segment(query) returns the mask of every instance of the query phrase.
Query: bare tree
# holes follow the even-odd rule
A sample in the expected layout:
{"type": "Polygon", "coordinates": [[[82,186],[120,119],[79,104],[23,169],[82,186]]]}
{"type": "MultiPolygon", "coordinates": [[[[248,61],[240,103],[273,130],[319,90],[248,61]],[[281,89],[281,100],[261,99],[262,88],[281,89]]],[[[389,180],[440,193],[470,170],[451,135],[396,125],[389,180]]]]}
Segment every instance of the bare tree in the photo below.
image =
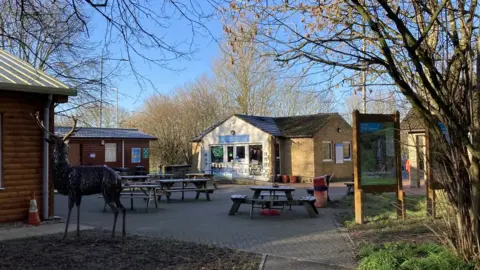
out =
{"type": "MultiPolygon", "coordinates": [[[[75,110],[75,114],[78,121],[78,126],[89,127],[94,127],[115,128],[120,128],[125,127],[131,116],[131,113],[123,107],[118,107],[118,127],[117,124],[117,111],[115,107],[108,105],[103,107],[102,112],[102,119],[103,117],[102,125],[100,125],[100,108],[97,103],[90,105],[85,105],[80,107],[75,110]]],[[[69,126],[71,122],[71,116],[67,114],[56,114],[55,124],[58,126],[69,126]]]]}
{"type": "MultiPolygon", "coordinates": [[[[249,30],[242,30],[247,39],[241,42],[230,42],[229,45],[232,49],[232,53],[228,53],[228,48],[225,46],[221,48],[222,54],[220,58],[214,63],[214,71],[216,82],[216,88],[222,99],[223,105],[231,107],[233,111],[243,114],[252,115],[267,115],[271,114],[271,108],[275,106],[274,102],[274,98],[278,85],[277,86],[279,76],[275,70],[271,57],[263,57],[256,44],[252,42],[254,38],[253,33],[249,30]]],[[[243,25],[239,27],[243,29],[243,25]]]]}
{"type": "Polygon", "coordinates": [[[480,213],[480,118],[480,89],[475,90],[480,84],[476,83],[475,74],[479,75],[479,26],[477,1],[386,1],[382,0],[314,1],[293,1],[276,0],[272,1],[243,1],[239,3],[231,2],[224,9],[228,23],[225,29],[234,40],[241,40],[242,33],[235,30],[236,19],[250,18],[256,32],[256,42],[263,45],[278,61],[286,65],[311,66],[318,72],[330,72],[330,80],[342,81],[342,77],[357,71],[368,70],[369,74],[376,74],[384,84],[396,84],[399,90],[417,113],[429,132],[439,140],[435,143],[441,146],[443,156],[436,161],[442,165],[445,177],[440,179],[448,195],[454,217],[448,227],[448,243],[466,260],[480,258],[480,225],[478,217],[480,213]],[[444,123],[449,135],[449,142],[442,134],[438,122],[444,123]],[[477,60],[477,70],[475,73],[474,58],[476,54],[477,60]]]}
{"type": "Polygon", "coordinates": [[[143,106],[143,110],[134,114],[128,122],[127,126],[138,128],[157,137],[159,139],[151,144],[151,160],[153,168],[159,165],[172,164],[187,164],[191,162],[192,155],[191,146],[191,140],[205,129],[221,119],[230,112],[225,110],[217,100],[217,94],[212,86],[213,82],[205,75],[194,82],[190,83],[179,89],[171,96],[159,95],[155,95],[148,98],[143,106]]]}
{"type": "Polygon", "coordinates": [[[188,58],[197,50],[193,39],[203,37],[214,38],[205,25],[215,11],[201,1],[164,0],[153,4],[146,0],[81,1],[75,0],[48,0],[44,1],[24,0],[0,0],[0,48],[7,50],[37,67],[62,80],[79,90],[80,95],[69,103],[61,105],[57,110],[62,112],[98,101],[101,92],[109,92],[111,81],[122,71],[116,68],[120,65],[135,77],[139,88],[156,87],[139,70],[137,63],[146,62],[167,69],[171,69],[169,62],[188,58]],[[171,25],[182,26],[183,36],[178,39],[171,38],[171,25]],[[105,29],[103,40],[93,40],[92,36],[99,37],[96,22],[104,22],[105,29]],[[128,59],[128,64],[105,60],[105,59],[128,59]],[[90,18],[97,17],[95,22],[90,18]]]}

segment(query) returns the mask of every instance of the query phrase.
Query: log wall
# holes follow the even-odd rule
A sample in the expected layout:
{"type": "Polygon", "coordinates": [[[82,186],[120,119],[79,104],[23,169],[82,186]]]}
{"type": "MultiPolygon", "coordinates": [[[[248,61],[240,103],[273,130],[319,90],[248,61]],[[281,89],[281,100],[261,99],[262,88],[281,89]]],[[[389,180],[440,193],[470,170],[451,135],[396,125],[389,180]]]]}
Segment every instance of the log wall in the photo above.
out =
{"type": "MultiPolygon", "coordinates": [[[[2,162],[1,173],[2,177],[0,195],[0,222],[25,220],[28,216],[30,197],[32,191],[36,193],[37,204],[40,216],[42,218],[42,188],[43,182],[42,178],[43,166],[43,133],[30,114],[39,111],[42,118],[43,116],[43,109],[47,99],[47,95],[6,91],[0,90],[0,117],[2,117],[1,144],[2,162]]],[[[50,185],[50,198],[49,202],[50,208],[50,215],[53,215],[53,185],[50,185]]],[[[53,126],[53,105],[51,108],[51,126],[53,126]]]]}
{"type": "MultiPolygon", "coordinates": [[[[101,144],[102,139],[77,139],[73,138],[69,140],[69,145],[76,144],[80,144],[80,159],[82,165],[106,165],[112,168],[118,167],[122,167],[122,140],[112,139],[104,139],[105,143],[117,143],[117,148],[116,162],[105,162],[105,146],[101,144]],[[95,157],[90,157],[92,153],[95,157]]],[[[149,170],[149,158],[143,158],[143,148],[149,148],[149,140],[141,139],[124,139],[125,155],[125,167],[134,169],[137,166],[144,166],[147,172],[149,170]],[[131,148],[141,148],[141,163],[132,163],[131,154],[131,148]]]]}

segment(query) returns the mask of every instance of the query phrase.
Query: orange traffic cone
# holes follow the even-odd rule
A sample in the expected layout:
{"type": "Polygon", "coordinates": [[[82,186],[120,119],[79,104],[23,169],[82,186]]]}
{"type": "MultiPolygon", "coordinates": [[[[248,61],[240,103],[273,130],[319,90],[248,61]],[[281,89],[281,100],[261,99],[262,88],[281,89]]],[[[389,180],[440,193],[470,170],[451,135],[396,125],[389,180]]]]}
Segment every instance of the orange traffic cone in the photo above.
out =
{"type": "Polygon", "coordinates": [[[33,191],[31,196],[29,212],[28,220],[28,224],[37,226],[40,225],[40,220],[35,197],[35,193],[33,191]]]}

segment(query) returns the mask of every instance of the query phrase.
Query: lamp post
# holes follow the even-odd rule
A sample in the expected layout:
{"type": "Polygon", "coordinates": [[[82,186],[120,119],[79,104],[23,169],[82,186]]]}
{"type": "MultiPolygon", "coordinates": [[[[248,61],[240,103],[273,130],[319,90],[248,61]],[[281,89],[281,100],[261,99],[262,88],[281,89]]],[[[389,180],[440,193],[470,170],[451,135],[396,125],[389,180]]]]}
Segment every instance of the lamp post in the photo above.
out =
{"type": "MultiPolygon", "coordinates": [[[[117,61],[128,61],[128,59],[123,58],[119,59],[111,58],[106,58],[102,57],[101,60],[101,65],[100,74],[101,76],[100,81],[101,85],[100,86],[100,128],[102,127],[103,123],[103,66],[104,60],[117,61]]],[[[117,108],[118,106],[118,89],[117,91],[117,108]]]]}

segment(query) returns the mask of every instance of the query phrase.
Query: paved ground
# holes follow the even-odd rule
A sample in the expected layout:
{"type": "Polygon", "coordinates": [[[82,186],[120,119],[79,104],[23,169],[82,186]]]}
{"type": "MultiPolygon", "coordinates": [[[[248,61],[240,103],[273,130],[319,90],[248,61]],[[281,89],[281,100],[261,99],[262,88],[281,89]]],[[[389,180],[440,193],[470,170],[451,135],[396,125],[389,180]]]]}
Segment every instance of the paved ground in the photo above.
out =
{"type": "MultiPolygon", "coordinates": [[[[63,233],[65,229],[65,223],[57,223],[55,224],[49,224],[43,225],[36,227],[25,227],[8,229],[0,230],[0,241],[15,239],[30,237],[46,235],[59,233],[63,233]]],[[[80,230],[92,229],[93,227],[88,226],[80,225],[80,230]]],[[[69,228],[69,232],[76,231],[76,225],[70,225],[69,228]]]]}
{"type": "MultiPolygon", "coordinates": [[[[284,210],[280,216],[270,217],[261,216],[257,213],[252,220],[248,218],[248,205],[243,205],[236,216],[228,216],[228,211],[231,205],[230,194],[252,194],[248,187],[235,185],[222,185],[212,196],[212,201],[206,201],[203,196],[197,202],[193,198],[195,193],[187,193],[185,201],[178,201],[179,194],[173,195],[174,201],[168,205],[163,199],[156,210],[153,204],[148,213],[145,214],[143,201],[135,200],[138,211],[127,211],[127,232],[132,233],[164,237],[206,244],[210,244],[244,250],[263,254],[348,267],[353,267],[355,263],[353,256],[353,247],[344,234],[340,233],[334,222],[333,215],[336,210],[327,208],[321,209],[319,217],[314,219],[310,219],[302,206],[294,206],[292,211],[284,210]]],[[[83,198],[81,213],[81,224],[91,226],[110,229],[113,221],[113,216],[109,210],[102,212],[103,201],[94,195],[83,198]]],[[[66,217],[67,212],[67,198],[61,195],[55,195],[55,214],[66,217]]],[[[332,199],[339,198],[345,194],[346,190],[343,184],[333,184],[330,190],[332,199]]],[[[299,197],[307,194],[303,188],[298,188],[294,196],[299,197]]],[[[72,221],[76,223],[76,210],[72,214],[72,221]]],[[[123,200],[125,206],[129,209],[129,200],[123,200]]],[[[268,268],[270,264],[267,257],[265,269],[276,269],[268,268]]],[[[120,215],[117,230],[121,230],[120,215]]],[[[275,259],[270,261],[275,264],[275,259]]]]}

